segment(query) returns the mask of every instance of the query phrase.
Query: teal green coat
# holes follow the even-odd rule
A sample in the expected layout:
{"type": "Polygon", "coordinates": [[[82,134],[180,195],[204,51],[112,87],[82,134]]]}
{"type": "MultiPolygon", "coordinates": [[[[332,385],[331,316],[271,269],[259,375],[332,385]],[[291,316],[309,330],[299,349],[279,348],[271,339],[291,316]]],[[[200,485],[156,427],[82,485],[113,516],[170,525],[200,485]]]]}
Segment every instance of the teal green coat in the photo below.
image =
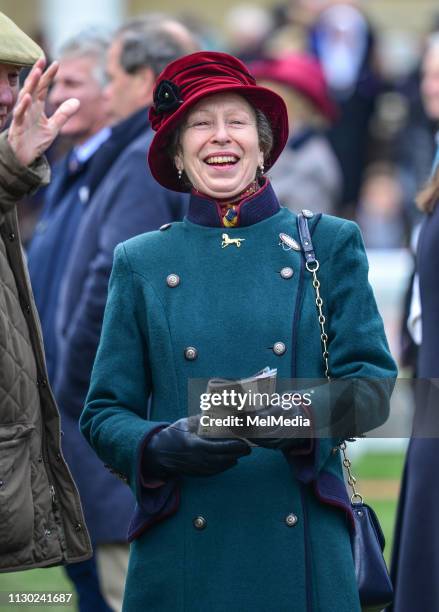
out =
{"type": "MultiPolygon", "coordinates": [[[[117,246],[100,344],[94,367],[91,385],[81,423],[82,431],[103,461],[127,478],[139,505],[131,529],[132,544],[123,611],[134,612],[141,610],[168,612],[355,612],[360,610],[350,546],[349,503],[344,487],[339,452],[332,452],[336,440],[315,440],[312,451],[302,456],[257,447],[235,467],[214,477],[182,478],[153,489],[143,486],[139,471],[140,449],[157,425],[186,416],[189,378],[246,377],[266,366],[277,368],[279,378],[323,378],[322,357],[314,294],[310,274],[304,270],[302,253],[279,246],[279,233],[284,232],[298,239],[295,214],[279,206],[269,185],[241,210],[242,226],[232,229],[217,227],[215,203],[192,196],[188,218],[165,230],[142,235],[117,246]],[[231,237],[244,239],[240,246],[220,247],[224,230],[231,237]],[[184,358],[188,345],[198,349],[195,361],[184,358]],[[170,273],[181,277],[178,286],[169,287],[166,280],[170,273]],[[272,347],[279,341],[286,345],[286,353],[276,356],[272,347]],[[279,274],[283,267],[293,267],[294,275],[287,280],[279,274]],[[192,521],[201,515],[206,521],[205,529],[197,529],[192,521]],[[285,518],[293,513],[299,520],[290,527],[285,518]]],[[[367,277],[368,265],[360,233],[355,223],[327,216],[311,219],[328,322],[332,377],[395,377],[395,366],[388,349],[382,324],[367,277]]],[[[388,382],[384,404],[373,384],[359,389],[356,400],[359,422],[377,425],[384,421],[392,385],[388,382]]],[[[312,411],[318,425],[328,423],[333,406],[323,392],[315,394],[312,411]]]]}

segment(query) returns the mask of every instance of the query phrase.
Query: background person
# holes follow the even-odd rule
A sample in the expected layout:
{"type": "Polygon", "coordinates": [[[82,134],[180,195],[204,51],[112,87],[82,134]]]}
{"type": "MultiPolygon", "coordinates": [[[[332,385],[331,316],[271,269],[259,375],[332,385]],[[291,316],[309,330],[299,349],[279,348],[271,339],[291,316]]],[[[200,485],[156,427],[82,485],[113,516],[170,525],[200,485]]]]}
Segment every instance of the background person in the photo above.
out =
{"type": "MultiPolygon", "coordinates": [[[[287,232],[297,240],[296,215],[281,207],[265,175],[284,148],[289,133],[286,107],[279,95],[258,85],[241,61],[224,53],[199,52],[170,63],[157,80],[150,117],[156,133],[148,154],[151,171],[161,185],[179,192],[192,191],[187,218],[161,231],[142,235],[117,246],[99,349],[80,427],[100,458],[126,477],[138,503],[130,528],[131,552],[123,610],[276,610],[317,608],[324,611],[352,612],[360,610],[349,536],[350,507],[335,438],[303,441],[294,437],[265,447],[262,440],[251,450],[241,439],[204,440],[192,430],[193,417],[188,417],[188,381],[193,378],[243,378],[267,366],[277,369],[278,378],[318,378],[324,375],[322,352],[312,283],[303,277],[302,253],[279,246],[279,232],[287,232]],[[242,242],[223,247],[224,234],[242,242]],[[264,579],[255,581],[263,562],[264,579]]],[[[361,376],[355,395],[357,428],[366,430],[385,420],[395,369],[367,277],[367,262],[358,228],[352,223],[331,216],[311,217],[314,245],[322,263],[321,272],[327,307],[331,373],[349,389],[353,378],[361,376]],[[383,378],[383,385],[368,385],[366,378],[383,378]]],[[[313,398],[312,417],[316,426],[331,426],[332,415],[346,410],[342,400],[333,406],[322,399],[326,385],[313,398]]]]}
{"type": "MultiPolygon", "coordinates": [[[[60,288],[76,233],[90,197],[90,177],[96,154],[111,133],[108,113],[103,112],[104,102],[103,90],[106,84],[106,54],[109,41],[103,34],[93,30],[88,30],[79,33],[62,46],[59,56],[59,69],[50,92],[49,101],[54,108],[58,108],[66,99],[73,96],[81,101],[80,109],[63,127],[61,134],[72,146],[61,160],[55,165],[51,184],[45,195],[44,207],[28,250],[29,269],[36,302],[42,324],[49,378],[53,384],[56,375],[57,359],[57,346],[55,332],[55,321],[60,288]]],[[[102,167],[98,180],[93,181],[94,190],[105,175],[106,169],[102,167]]]]}
{"type": "Polygon", "coordinates": [[[329,3],[323,4],[310,30],[310,49],[320,61],[332,96],[336,101],[340,111],[336,122],[332,125],[329,135],[330,141],[340,163],[343,174],[343,183],[342,204],[339,211],[340,216],[354,218],[365,165],[368,158],[370,143],[370,121],[375,108],[376,99],[382,85],[376,68],[375,55],[376,38],[375,31],[364,12],[362,3],[357,1],[334,0],[329,3]]]}
{"type": "MultiPolygon", "coordinates": [[[[424,216],[417,244],[416,273],[419,280],[419,293],[421,312],[421,328],[416,367],[416,405],[413,430],[406,457],[395,530],[395,541],[392,559],[392,575],[395,588],[394,612],[406,612],[416,609],[434,610],[439,608],[439,585],[435,577],[439,567],[437,552],[439,548],[439,531],[437,527],[435,509],[439,493],[436,484],[439,456],[438,423],[437,412],[439,397],[436,380],[439,376],[438,356],[439,336],[439,287],[437,273],[439,258],[439,209],[437,205],[439,198],[438,154],[433,165],[433,173],[429,183],[418,196],[418,205],[424,216]]],[[[439,122],[439,40],[436,35],[430,41],[424,57],[421,90],[427,114],[439,122]]]]}
{"type": "Polygon", "coordinates": [[[48,382],[40,327],[21,246],[15,207],[21,198],[49,181],[50,171],[43,154],[65,124],[78,109],[78,100],[67,99],[49,119],[44,110],[48,89],[57,71],[57,65],[53,64],[44,72],[45,63],[41,49],[4,14],[0,12],[0,131],[4,128],[15,106],[10,130],[0,135],[0,385],[1,425],[0,448],[2,476],[0,514],[0,571],[12,571],[83,561],[91,555],[91,548],[81,509],[79,496],[60,450],[60,431],[59,414],[48,382]],[[19,94],[19,75],[21,68],[35,64],[19,94]]]}
{"type": "Polygon", "coordinates": [[[378,162],[369,166],[365,171],[357,211],[357,221],[362,231],[366,248],[379,248],[383,249],[396,248],[403,248],[406,243],[406,237],[408,233],[409,221],[404,208],[404,196],[402,187],[396,167],[389,164],[378,162]]]}
{"type": "Polygon", "coordinates": [[[297,213],[304,208],[312,208],[319,212],[330,214],[335,214],[341,198],[342,190],[342,175],[339,163],[328,141],[326,133],[327,129],[337,116],[337,110],[329,95],[323,72],[316,59],[306,54],[292,54],[255,63],[250,68],[259,84],[275,91],[284,99],[287,107],[290,126],[290,135],[286,146],[270,173],[270,179],[282,205],[297,213]]]}

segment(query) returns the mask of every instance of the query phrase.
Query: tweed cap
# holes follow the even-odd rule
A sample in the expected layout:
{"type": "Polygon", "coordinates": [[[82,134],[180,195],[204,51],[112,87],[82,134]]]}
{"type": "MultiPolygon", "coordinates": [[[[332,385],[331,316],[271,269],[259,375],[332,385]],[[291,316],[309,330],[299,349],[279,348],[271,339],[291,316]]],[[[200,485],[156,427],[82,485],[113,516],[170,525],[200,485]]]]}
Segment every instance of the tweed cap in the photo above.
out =
{"type": "Polygon", "coordinates": [[[44,56],[42,49],[11,20],[7,16],[0,12],[0,63],[22,66],[32,66],[39,58],[44,56]]]}

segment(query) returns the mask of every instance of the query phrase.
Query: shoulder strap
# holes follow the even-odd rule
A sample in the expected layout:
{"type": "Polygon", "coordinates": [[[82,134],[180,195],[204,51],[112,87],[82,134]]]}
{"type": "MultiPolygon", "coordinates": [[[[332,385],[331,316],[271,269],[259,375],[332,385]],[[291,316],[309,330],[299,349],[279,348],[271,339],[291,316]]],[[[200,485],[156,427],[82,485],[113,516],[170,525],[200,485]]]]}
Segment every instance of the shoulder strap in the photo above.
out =
{"type": "Polygon", "coordinates": [[[317,261],[316,258],[308,222],[308,218],[301,212],[297,217],[297,224],[299,237],[300,241],[304,254],[306,263],[311,263],[312,264],[317,261]]]}
{"type": "MultiPolygon", "coordinates": [[[[297,217],[297,224],[300,242],[303,250],[305,261],[305,268],[313,275],[313,285],[316,297],[315,301],[318,313],[318,321],[320,326],[322,350],[322,355],[326,378],[330,381],[329,366],[329,340],[325,327],[326,319],[323,313],[323,300],[320,294],[320,282],[317,276],[317,272],[319,268],[319,263],[316,257],[309,228],[307,211],[302,211],[297,217]]],[[[356,479],[351,470],[352,464],[347,454],[347,449],[346,442],[344,441],[338,445],[343,455],[343,465],[345,468],[348,476],[347,481],[352,491],[351,503],[363,503],[363,498],[356,488],[356,479]]],[[[351,437],[348,441],[355,441],[351,437]]]]}

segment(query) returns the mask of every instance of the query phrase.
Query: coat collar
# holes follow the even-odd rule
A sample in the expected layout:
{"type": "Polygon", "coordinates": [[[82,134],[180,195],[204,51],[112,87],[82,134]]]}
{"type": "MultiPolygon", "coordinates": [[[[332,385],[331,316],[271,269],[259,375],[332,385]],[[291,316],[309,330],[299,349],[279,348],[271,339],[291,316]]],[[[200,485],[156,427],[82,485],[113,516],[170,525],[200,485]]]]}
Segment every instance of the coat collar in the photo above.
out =
{"type": "MultiPolygon", "coordinates": [[[[238,226],[240,227],[252,225],[272,216],[280,210],[280,206],[273,189],[268,179],[265,179],[263,186],[255,193],[244,200],[240,205],[238,226]]],[[[197,224],[212,227],[223,227],[221,219],[221,212],[219,204],[213,199],[197,192],[191,194],[187,218],[190,221],[197,224]]]]}

